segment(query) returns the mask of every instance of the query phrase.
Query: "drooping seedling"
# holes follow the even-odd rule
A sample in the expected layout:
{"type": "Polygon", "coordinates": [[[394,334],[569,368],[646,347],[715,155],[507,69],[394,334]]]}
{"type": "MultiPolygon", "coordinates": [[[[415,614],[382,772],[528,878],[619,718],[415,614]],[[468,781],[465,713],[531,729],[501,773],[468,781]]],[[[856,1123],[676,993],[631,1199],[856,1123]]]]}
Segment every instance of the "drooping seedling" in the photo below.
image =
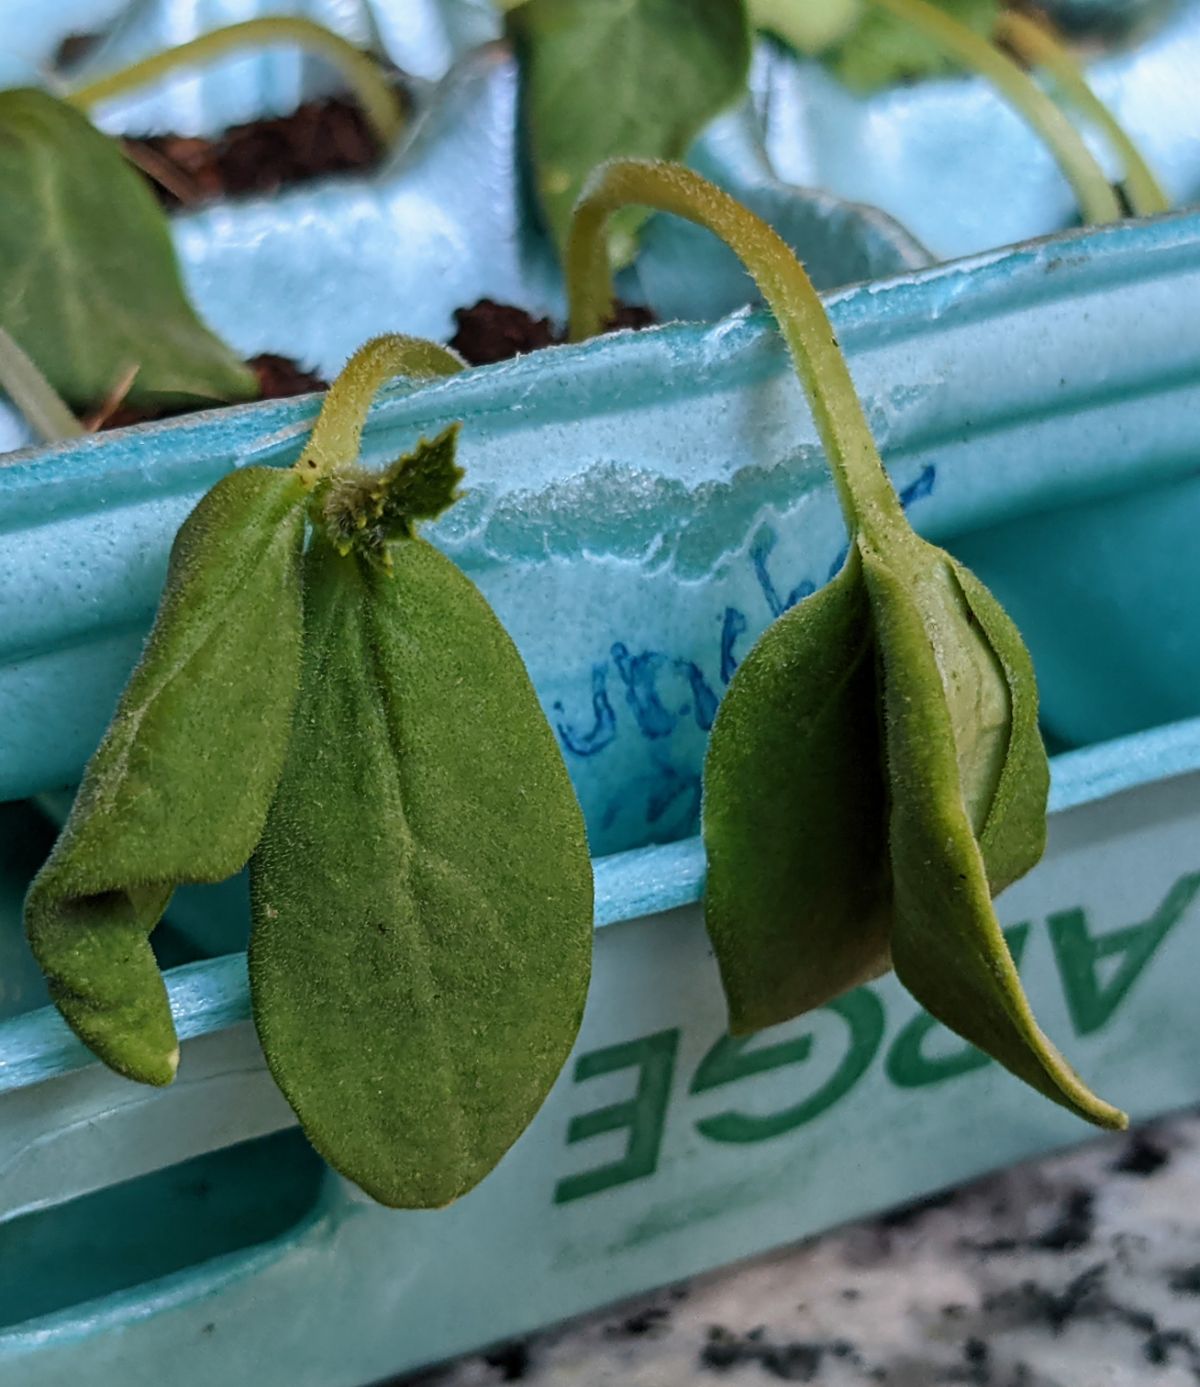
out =
{"type": "Polygon", "coordinates": [[[1045,843],[1048,764],[1037,726],[1037,692],[1031,661],[1014,625],[981,582],[949,555],[913,533],[882,463],[829,319],[799,261],[771,228],[702,178],[678,166],[620,160],[599,171],[578,202],[567,257],[572,337],[592,336],[610,309],[611,276],[602,233],[608,215],[630,203],[683,216],[713,230],[740,256],[777,319],[811,406],[850,538],[845,564],[830,584],[777,619],[738,668],[717,714],[705,767],[703,825],[708,864],[705,912],[736,1033],[785,1021],[891,968],[931,1014],[1050,1098],[1101,1126],[1123,1127],[1125,1115],[1092,1094],[1037,1026],[994,912],[992,897],[1039,862],[1045,843]]]}
{"type": "Polygon", "coordinates": [[[304,565],[305,650],[288,759],[251,870],[253,921],[249,966],[255,1018],[272,1072],[319,1152],[383,1203],[424,1208],[447,1203],[480,1181],[530,1122],[570,1052],[582,1015],[590,970],[592,881],[583,820],[557,746],[515,647],[485,600],[451,562],[413,532],[413,521],[434,516],[454,501],[458,479],[452,430],[377,476],[354,467],[362,418],[377,384],[396,370],[386,346],[361,351],[335,384],[297,472],[310,492],[317,522],[304,565]]]}
{"type": "Polygon", "coordinates": [[[222,479],[179,530],[155,627],[50,857],[31,887],[25,910],[29,939],[60,1012],[85,1043],[119,1074],[157,1085],[173,1079],[180,1055],[166,992],[148,939],[178,883],[223,880],[250,861],[253,917],[249,970],[254,1017],[270,1068],[315,1146],[338,1169],[383,1203],[414,1208],[445,1204],[483,1179],[534,1116],[569,1052],[581,1019],[590,969],[592,881],[583,820],[558,750],[516,649],[483,597],[455,566],[416,533],[457,498],[456,427],[376,473],[358,466],[360,432],[375,389],[392,375],[444,375],[462,364],[436,345],[386,336],[359,350],[331,389],[306,450],[293,469],[247,468],[222,479]]]}

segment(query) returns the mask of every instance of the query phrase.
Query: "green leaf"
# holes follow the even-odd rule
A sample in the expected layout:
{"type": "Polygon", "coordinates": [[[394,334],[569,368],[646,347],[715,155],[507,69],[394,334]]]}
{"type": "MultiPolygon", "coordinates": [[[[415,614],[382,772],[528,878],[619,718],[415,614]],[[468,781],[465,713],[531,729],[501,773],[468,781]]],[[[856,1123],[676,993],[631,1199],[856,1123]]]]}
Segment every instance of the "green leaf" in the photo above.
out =
{"type": "Polygon", "coordinates": [[[817,55],[845,37],[861,22],[865,0],[748,0],[748,9],[751,22],[756,29],[772,33],[798,52],[808,55],[817,55]]]}
{"type": "MultiPolygon", "coordinates": [[[[868,0],[860,21],[848,35],[826,52],[824,62],[851,89],[865,93],[902,82],[956,73],[961,70],[942,48],[919,29],[896,16],[871,5],[868,0]]],[[[932,0],[941,9],[985,38],[992,34],[999,11],[999,0],[932,0]]]]}
{"type": "Polygon", "coordinates": [[[1041,859],[1046,847],[1046,810],[1050,781],[1049,766],[1038,724],[1038,696],[1033,662],[1014,624],[992,594],[971,571],[951,559],[952,568],[971,616],[1004,671],[1010,702],[1009,739],[1003,766],[986,819],[978,836],[993,896],[1027,873],[1041,859]]]}
{"type": "Polygon", "coordinates": [[[301,630],[300,555],[303,536],[303,487],[292,473],[252,467],[226,476],[204,497],[182,526],[172,550],[163,598],[143,656],[118,704],[112,723],[87,768],[70,816],[49,859],[33,883],[25,906],[28,936],[58,1009],[87,1046],[117,1072],[152,1085],[171,1082],[178,1060],[178,1046],[164,988],[148,939],[177,883],[222,880],[242,868],[256,845],[282,768],[299,675],[301,630]]]}
{"type": "MultiPolygon", "coordinates": [[[[630,202],[676,213],[710,228],[734,249],[755,279],[779,324],[811,407],[851,540],[851,553],[833,583],[770,628],[736,674],[713,726],[706,765],[704,828],[707,857],[706,916],[737,1029],[769,1024],[822,1003],[892,957],[899,977],[931,1013],[1057,1102],[1102,1126],[1124,1126],[1126,1116],[1091,1094],[1037,1027],[992,908],[991,893],[1031,868],[1044,850],[1048,767],[1036,725],[1037,701],[1032,665],[1013,624],[973,575],[914,533],[885,468],[828,315],[803,267],[767,224],[685,167],[618,159],[591,182],[577,209],[567,264],[573,340],[593,331],[612,295],[602,238],[608,216],[630,202]]],[[[921,0],[878,0],[909,9],[937,32],[947,23],[921,0]]]]}
{"type": "Polygon", "coordinates": [[[479,593],[451,562],[420,538],[395,545],[391,573],[358,552],[343,556],[319,534],[305,559],[305,659],[295,726],[286,769],[251,871],[253,923],[249,960],[254,1015],[268,1065],[315,1147],[331,1164],[381,1203],[401,1207],[442,1206],[469,1190],[491,1170],[536,1114],[571,1049],[581,1019],[590,971],[592,882],[583,821],[553,737],[513,643],[479,593]]]}
{"type": "Polygon", "coordinates": [[[739,667],[719,707],[705,764],[704,831],[708,860],[705,914],[730,1008],[730,1029],[735,1034],[775,1024],[823,1003],[889,968],[890,884],[886,837],[886,796],[877,730],[875,652],[870,608],[857,550],[852,548],[845,567],[828,585],[784,614],[767,630],[739,667]]]}
{"type": "MultiPolygon", "coordinates": [[[[931,620],[949,571],[948,558],[927,544],[884,557],[878,548],[859,539],[882,665],[889,790],[889,839],[893,886],[892,957],[900,980],[929,1013],[1055,1102],[1104,1127],[1124,1127],[1125,1115],[1093,1095],[1036,1024],[993,909],[987,869],[970,820],[973,809],[986,823],[994,813],[1010,758],[1030,756],[1029,745],[1006,742],[998,775],[991,728],[988,660],[1004,669],[982,626],[946,620],[949,603],[931,620]],[[986,716],[977,724],[972,710],[982,706],[986,716]]],[[[1032,796],[1011,799],[1004,812],[1029,811],[1032,796]]]]}
{"type": "Polygon", "coordinates": [[[901,515],[869,542],[860,535],[836,579],[775,621],[738,668],[713,725],[705,771],[706,921],[722,973],[733,1033],[770,1026],[818,1006],[892,966],[925,1010],[1049,1097],[1102,1126],[1123,1126],[1124,1114],[1093,1096],[1035,1023],[992,906],[992,894],[1031,868],[1044,851],[1048,766],[1036,722],[1037,701],[1032,665],[1015,628],[983,584],[948,555],[914,536],[901,515]]]}
{"type": "MultiPolygon", "coordinates": [[[[706,123],[745,92],[750,53],[750,35],[743,0],[529,0],[508,15],[508,26],[517,43],[521,66],[522,106],[536,189],[546,221],[560,250],[565,246],[573,205],[588,174],[600,163],[615,156],[681,157],[706,123]]],[[[632,259],[635,229],[645,214],[626,211],[615,222],[613,244],[619,260],[632,259]]]]}
{"type": "Polygon", "coordinates": [[[0,268],[0,321],[66,401],[81,410],[101,403],[131,365],[139,367],[128,396],[130,404],[147,407],[254,398],[258,392],[255,378],[228,348],[201,323],[185,296],[166,220],[141,176],[126,161],[115,144],[70,106],[37,89],[0,91],[0,268]]]}

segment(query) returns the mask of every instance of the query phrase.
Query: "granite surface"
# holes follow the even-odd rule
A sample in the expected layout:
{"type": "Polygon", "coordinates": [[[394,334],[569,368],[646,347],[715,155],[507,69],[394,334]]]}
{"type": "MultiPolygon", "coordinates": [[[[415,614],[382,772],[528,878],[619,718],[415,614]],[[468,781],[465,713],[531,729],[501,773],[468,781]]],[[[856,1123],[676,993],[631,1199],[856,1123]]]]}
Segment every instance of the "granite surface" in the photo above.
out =
{"type": "Polygon", "coordinates": [[[1098,1140],[1070,1153],[1028,1163],[898,1211],[609,1309],[558,1328],[403,1380],[415,1387],[483,1387],[520,1380],[534,1387],[690,1387],[765,1387],[778,1382],[906,1387],[964,1384],[979,1387],[1193,1387],[1200,1382],[1200,1112],[1158,1121],[1132,1134],[1098,1140]]]}

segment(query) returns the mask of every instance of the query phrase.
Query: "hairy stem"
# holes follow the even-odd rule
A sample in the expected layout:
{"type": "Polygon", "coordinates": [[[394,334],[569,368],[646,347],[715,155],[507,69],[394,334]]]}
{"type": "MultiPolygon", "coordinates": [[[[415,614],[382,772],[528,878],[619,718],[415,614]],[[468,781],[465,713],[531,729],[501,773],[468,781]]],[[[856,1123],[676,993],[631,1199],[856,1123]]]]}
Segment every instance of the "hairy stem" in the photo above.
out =
{"type": "Polygon", "coordinates": [[[996,37],[1014,52],[1029,66],[1043,69],[1052,80],[1064,100],[1102,131],[1125,168],[1123,184],[1131,208],[1137,216],[1153,215],[1170,209],[1170,200],[1129,134],[1092,89],[1078,63],[1046,25],[1019,11],[1004,10],[997,21],[996,37]]]}
{"type": "Polygon", "coordinates": [[[350,86],[380,142],[387,147],[395,140],[404,124],[402,105],[376,60],[325,27],[304,18],[283,16],[248,20],[217,29],[164,52],[148,57],[76,89],[65,98],[72,104],[85,111],[104,100],[151,83],[182,66],[205,63],[237,50],[279,43],[295,44],[316,54],[337,68],[350,86]]]}
{"type": "Polygon", "coordinates": [[[739,256],[774,314],[792,356],[830,464],[846,523],[852,534],[860,528],[869,535],[903,516],[899,501],[885,471],[847,365],[824,308],[806,272],[788,246],[768,224],[702,177],[679,165],[639,160],[617,160],[596,169],[577,202],[565,258],[572,341],[596,335],[611,312],[612,284],[604,230],[611,215],[630,204],[681,216],[714,232],[739,256]]]}
{"type": "Polygon", "coordinates": [[[328,391],[308,444],[294,467],[309,488],[334,472],[356,461],[367,413],[378,389],[392,377],[434,378],[452,375],[463,369],[466,364],[454,351],[423,339],[400,334],[388,334],[369,340],[353,354],[328,391]]]}
{"type": "Polygon", "coordinates": [[[1075,193],[1085,222],[1099,224],[1121,219],[1121,206],[1104,172],[1070,121],[1018,64],[981,36],[926,0],[868,0],[873,4],[916,28],[954,60],[988,79],[1000,94],[1045,142],[1075,193]]]}
{"type": "Polygon", "coordinates": [[[0,386],[9,396],[30,425],[47,444],[81,436],[85,430],[36,365],[8,332],[0,326],[0,386]]]}

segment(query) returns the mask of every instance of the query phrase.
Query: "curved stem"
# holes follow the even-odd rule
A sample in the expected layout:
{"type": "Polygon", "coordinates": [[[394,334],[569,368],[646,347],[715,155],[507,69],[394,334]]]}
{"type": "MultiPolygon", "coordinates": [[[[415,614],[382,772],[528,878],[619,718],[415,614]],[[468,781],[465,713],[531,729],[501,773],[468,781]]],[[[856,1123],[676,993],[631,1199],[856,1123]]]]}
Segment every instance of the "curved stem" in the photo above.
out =
{"type": "Polygon", "coordinates": [[[367,413],[378,389],[392,377],[433,378],[453,375],[467,365],[454,351],[423,339],[401,334],[388,334],[369,340],[351,356],[328,391],[308,443],[294,467],[307,488],[357,460],[367,413]]]}
{"type": "Polygon", "coordinates": [[[604,231],[609,217],[631,203],[681,216],[714,232],[739,256],[774,314],[795,363],[829,461],[846,523],[852,535],[861,527],[867,535],[903,517],[899,500],[885,471],[847,365],[824,307],[804,269],[788,246],[770,226],[701,176],[678,165],[639,160],[618,160],[602,166],[591,176],[576,206],[565,258],[572,341],[596,335],[611,311],[612,285],[604,231]]]}
{"type": "Polygon", "coordinates": [[[34,362],[6,330],[0,326],[0,387],[7,393],[31,427],[49,444],[83,435],[85,430],[34,362]]]}
{"type": "Polygon", "coordinates": [[[1087,82],[1085,74],[1069,52],[1046,25],[1019,11],[1001,11],[995,35],[1028,65],[1044,69],[1066,100],[1086,119],[1102,130],[1124,167],[1123,183],[1132,211],[1139,216],[1153,215],[1170,209],[1170,200],[1128,133],[1087,82]]]}
{"type": "Polygon", "coordinates": [[[401,103],[375,59],[325,27],[304,18],[283,16],[249,20],[220,28],[79,87],[65,98],[76,107],[85,110],[104,100],[155,81],[179,67],[204,63],[239,49],[277,43],[291,43],[315,53],[337,68],[350,86],[381,143],[390,146],[404,125],[401,103]]]}
{"type": "Polygon", "coordinates": [[[1085,222],[1099,224],[1121,219],[1121,206],[1104,172],[1068,118],[1016,63],[985,39],[926,0],[868,0],[873,4],[916,28],[957,62],[987,78],[1001,95],[1045,142],[1075,193],[1085,222]]]}

